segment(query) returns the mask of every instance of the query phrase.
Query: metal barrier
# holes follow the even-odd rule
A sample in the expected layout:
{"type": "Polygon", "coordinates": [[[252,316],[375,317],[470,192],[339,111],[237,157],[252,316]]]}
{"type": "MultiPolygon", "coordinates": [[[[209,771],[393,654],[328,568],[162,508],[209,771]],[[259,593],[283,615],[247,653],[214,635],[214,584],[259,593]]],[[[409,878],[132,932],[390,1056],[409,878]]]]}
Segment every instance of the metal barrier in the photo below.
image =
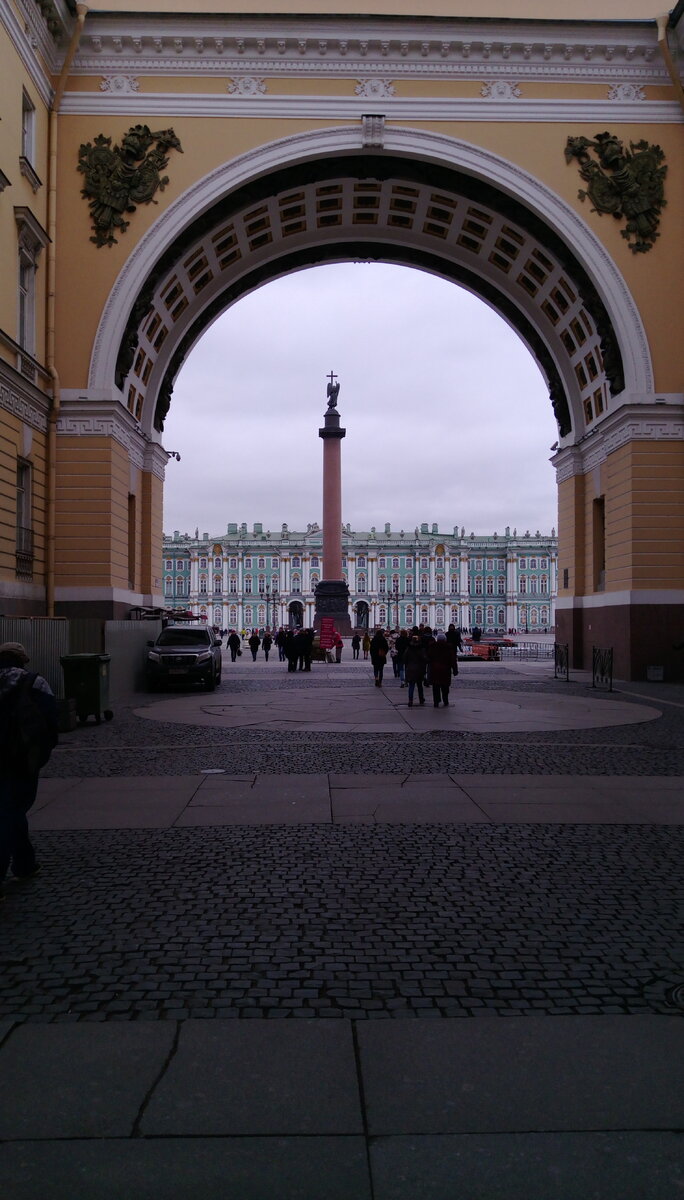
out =
{"type": "Polygon", "coordinates": [[[613,648],[600,648],[592,647],[592,687],[612,692],[613,672],[613,648]]]}
{"type": "Polygon", "coordinates": [[[564,644],[554,643],[554,674],[556,679],[561,679],[569,682],[569,644],[564,644]]]}
{"type": "Polygon", "coordinates": [[[525,661],[550,660],[554,657],[553,650],[553,644],[549,642],[527,642],[513,646],[499,645],[501,659],[509,659],[525,661]]]}
{"type": "Polygon", "coordinates": [[[24,645],[29,656],[28,669],[36,672],[45,678],[58,698],[64,696],[62,671],[59,657],[69,651],[69,622],[64,618],[24,617],[0,617],[0,642],[17,641],[24,645]]]}

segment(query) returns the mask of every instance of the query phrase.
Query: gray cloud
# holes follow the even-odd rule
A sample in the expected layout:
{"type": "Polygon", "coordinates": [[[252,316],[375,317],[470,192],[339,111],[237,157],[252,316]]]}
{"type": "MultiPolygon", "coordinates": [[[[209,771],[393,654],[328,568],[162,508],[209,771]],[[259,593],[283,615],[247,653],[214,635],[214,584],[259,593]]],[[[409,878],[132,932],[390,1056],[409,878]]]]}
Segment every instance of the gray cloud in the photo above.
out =
{"type": "Polygon", "coordinates": [[[164,438],[167,448],[181,451],[182,463],[170,462],[165,489],[164,530],[223,532],[228,521],[260,522],[276,531],[285,520],[293,530],[321,518],[322,444],[317,435],[326,405],[326,376],[333,368],[341,381],[339,408],[348,434],[343,444],[343,517],[355,529],[383,528],[386,521],[408,531],[425,520],[449,532],[455,524],[484,533],[511,527],[547,530],[557,524],[555,475],[548,461],[557,430],[542,375],[519,337],[488,307],[464,290],[427,273],[381,264],[341,264],[307,270],[273,282],[242,299],[213,324],[189,357],[177,380],[164,438]]]}

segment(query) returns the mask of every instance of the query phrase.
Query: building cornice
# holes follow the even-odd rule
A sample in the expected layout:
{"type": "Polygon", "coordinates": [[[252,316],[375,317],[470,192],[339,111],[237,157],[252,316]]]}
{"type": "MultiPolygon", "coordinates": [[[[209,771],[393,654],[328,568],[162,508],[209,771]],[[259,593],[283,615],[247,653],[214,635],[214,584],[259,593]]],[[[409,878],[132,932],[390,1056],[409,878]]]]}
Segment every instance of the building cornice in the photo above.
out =
{"type": "Polygon", "coordinates": [[[550,460],[556,470],[557,484],[561,483],[577,475],[585,474],[600,465],[608,456],[628,443],[635,441],[684,441],[684,400],[675,397],[670,401],[665,400],[647,405],[625,405],[606,417],[601,424],[577,444],[560,450],[550,460]]]}
{"type": "Polygon", "coordinates": [[[73,70],[77,74],[97,74],[107,71],[140,74],[213,74],[229,72],[275,75],[383,75],[439,79],[489,78],[514,73],[520,79],[597,82],[618,77],[652,83],[668,83],[668,76],[658,50],[656,22],[469,21],[462,19],[421,18],[303,17],[192,17],[168,15],[160,19],[126,14],[125,22],[112,15],[90,14],[73,70]]]}
{"type": "Polygon", "coordinates": [[[41,100],[49,108],[54,94],[51,83],[39,59],[38,54],[51,66],[55,65],[55,47],[43,22],[39,19],[35,5],[30,5],[21,1],[21,10],[25,18],[24,25],[20,22],[16,13],[9,3],[0,5],[0,23],[4,27],[15,50],[31,79],[41,100]]]}
{"type": "Polygon", "coordinates": [[[46,432],[50,399],[43,394],[6,362],[0,358],[0,408],[18,418],[31,427],[41,432],[46,432]]]}
{"type": "Polygon", "coordinates": [[[360,120],[371,109],[382,114],[386,120],[407,121],[491,122],[621,123],[640,124],[683,123],[682,110],[676,101],[617,101],[606,98],[589,100],[464,97],[412,97],[386,96],[374,99],[353,94],[356,78],[349,79],[350,96],[210,94],[136,91],[130,94],[108,91],[66,93],[59,111],[67,115],[118,116],[139,117],[142,111],[148,117],[231,117],[281,119],[360,120]]]}

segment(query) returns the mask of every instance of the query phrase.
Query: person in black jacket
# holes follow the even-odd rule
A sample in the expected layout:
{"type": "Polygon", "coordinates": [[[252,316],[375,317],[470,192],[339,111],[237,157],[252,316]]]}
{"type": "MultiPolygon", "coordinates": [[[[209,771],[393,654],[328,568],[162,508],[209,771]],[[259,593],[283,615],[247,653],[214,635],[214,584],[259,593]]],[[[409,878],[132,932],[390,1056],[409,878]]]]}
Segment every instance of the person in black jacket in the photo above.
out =
{"type": "Polygon", "coordinates": [[[256,630],[254,630],[248,640],[248,644],[252,654],[253,661],[257,662],[257,655],[261,640],[256,630]]]}
{"type": "Polygon", "coordinates": [[[18,643],[8,642],[0,645],[0,886],[10,867],[15,878],[29,878],[37,874],[39,867],[34,848],[29,838],[27,814],[36,799],[40,767],[47,761],[58,736],[56,700],[49,685],[42,676],[28,672],[24,667],[29,658],[24,647],[18,643]]]}
{"type": "Polygon", "coordinates": [[[241,641],[239,636],[236,631],[232,630],[228,638],[227,644],[231,654],[231,661],[235,662],[241,647],[241,641]]]}
{"type": "Polygon", "coordinates": [[[382,630],[378,630],[371,639],[370,648],[370,655],[375,678],[375,687],[382,687],[383,674],[389,648],[389,644],[382,630]]]}

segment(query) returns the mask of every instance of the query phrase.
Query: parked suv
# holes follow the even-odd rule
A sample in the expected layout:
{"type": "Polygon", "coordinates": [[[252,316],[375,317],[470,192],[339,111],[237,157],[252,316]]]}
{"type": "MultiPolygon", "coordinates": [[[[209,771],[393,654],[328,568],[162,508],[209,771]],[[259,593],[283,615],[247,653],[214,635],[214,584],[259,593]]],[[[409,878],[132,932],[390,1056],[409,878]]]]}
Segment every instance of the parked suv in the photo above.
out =
{"type": "Polygon", "coordinates": [[[200,683],[209,691],[214,690],[221,677],[221,639],[216,637],[214,631],[205,625],[169,625],[159,635],[156,640],[148,642],[146,669],[146,679],[149,689],[153,690],[165,684],[176,682],[200,683]]]}

